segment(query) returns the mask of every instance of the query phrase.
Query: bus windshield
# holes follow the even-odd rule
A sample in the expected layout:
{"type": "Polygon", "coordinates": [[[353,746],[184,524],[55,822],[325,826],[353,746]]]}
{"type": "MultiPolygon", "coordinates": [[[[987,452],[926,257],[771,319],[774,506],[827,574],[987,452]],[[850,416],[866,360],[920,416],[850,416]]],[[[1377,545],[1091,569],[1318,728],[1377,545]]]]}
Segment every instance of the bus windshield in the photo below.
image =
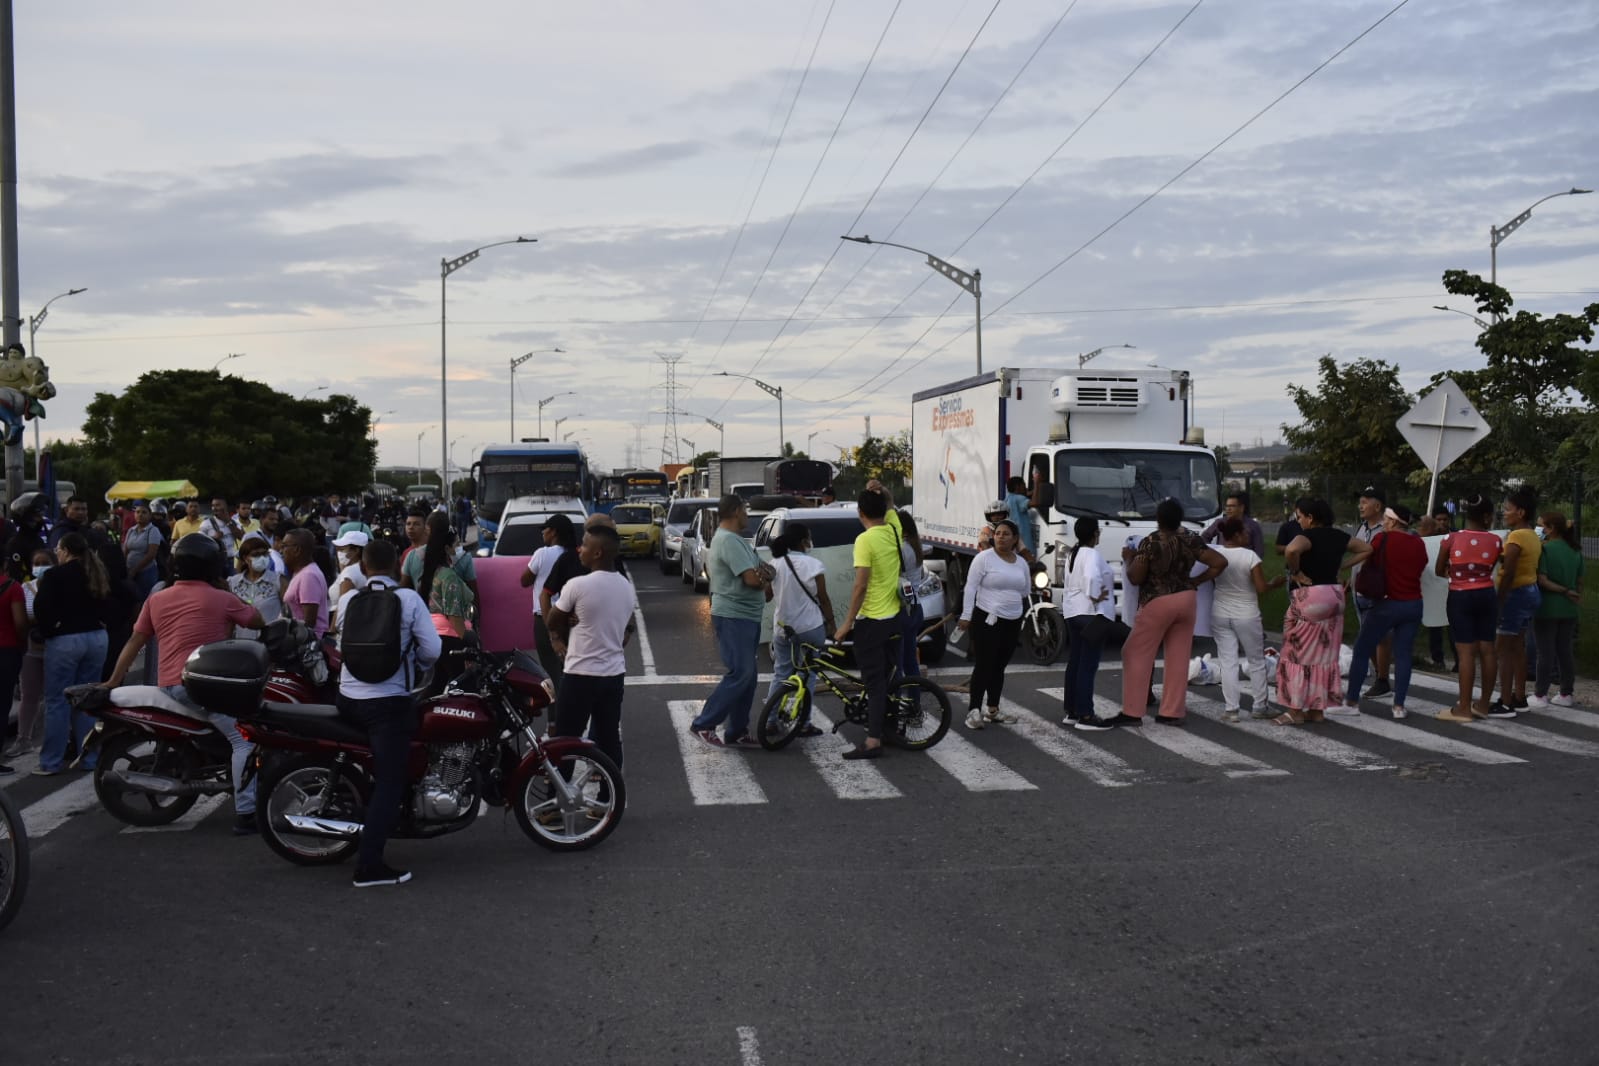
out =
{"type": "Polygon", "coordinates": [[[520,496],[582,497],[583,465],[577,456],[496,456],[483,457],[481,464],[478,507],[482,517],[497,522],[508,501],[520,496]]]}
{"type": "Polygon", "coordinates": [[[1181,451],[1129,450],[1110,448],[1069,448],[1055,454],[1055,505],[1067,514],[1128,519],[1153,519],[1158,502],[1168,497],[1176,499],[1183,507],[1185,521],[1205,522],[1219,513],[1217,463],[1209,453],[1181,451]]]}

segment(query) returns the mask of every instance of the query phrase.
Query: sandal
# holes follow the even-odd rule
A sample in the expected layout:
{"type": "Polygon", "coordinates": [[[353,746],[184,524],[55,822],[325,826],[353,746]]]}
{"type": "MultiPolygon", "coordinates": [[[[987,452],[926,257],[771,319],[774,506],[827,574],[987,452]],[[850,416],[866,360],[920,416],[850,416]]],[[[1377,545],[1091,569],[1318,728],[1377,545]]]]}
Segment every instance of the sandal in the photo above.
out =
{"type": "Polygon", "coordinates": [[[1306,724],[1307,719],[1304,717],[1302,712],[1298,712],[1293,709],[1286,709],[1282,714],[1270,720],[1275,725],[1282,726],[1306,724]]]}
{"type": "Polygon", "coordinates": [[[1440,711],[1434,716],[1436,720],[1450,722],[1469,723],[1475,720],[1469,711],[1463,713],[1458,704],[1450,708],[1440,711]]]}

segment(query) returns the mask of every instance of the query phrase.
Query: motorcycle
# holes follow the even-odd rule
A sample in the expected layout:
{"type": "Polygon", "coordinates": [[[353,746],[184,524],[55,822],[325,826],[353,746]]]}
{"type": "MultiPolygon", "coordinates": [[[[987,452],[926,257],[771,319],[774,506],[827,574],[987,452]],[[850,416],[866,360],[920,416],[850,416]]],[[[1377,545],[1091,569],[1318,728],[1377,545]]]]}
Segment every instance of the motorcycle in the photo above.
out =
{"type": "MultiPolygon", "coordinates": [[[[1053,602],[1050,576],[1044,563],[1036,561],[1031,564],[1029,600],[1021,627],[1021,643],[1032,661],[1040,665],[1047,665],[1056,661],[1065,643],[1065,624],[1059,609],[1053,602]]],[[[1045,548],[1045,555],[1055,550],[1052,543],[1045,548]]]]}
{"type": "MultiPolygon", "coordinates": [[[[172,823],[192,809],[201,797],[232,793],[231,744],[205,714],[173,698],[155,685],[120,686],[114,689],[87,685],[70,687],[64,692],[71,706],[97,719],[76,762],[99,753],[93,778],[97,796],[108,812],[129,825],[146,827],[172,823]]],[[[272,662],[264,690],[269,698],[290,704],[313,704],[329,698],[330,665],[322,647],[303,623],[280,618],[267,626],[259,646],[272,662]]]]}
{"type": "MultiPolygon", "coordinates": [[[[481,650],[470,637],[468,648],[451,654],[466,659],[469,667],[441,695],[421,702],[419,727],[410,745],[409,777],[395,838],[430,838],[466,829],[488,805],[511,808],[524,832],[538,844],[556,851],[578,851],[598,845],[618,826],[627,798],[621,772],[592,742],[579,737],[542,737],[533,723],[553,701],[553,686],[535,659],[525,652],[493,653],[481,650]]],[[[246,776],[259,775],[257,812],[262,836],[275,853],[298,865],[323,865],[341,862],[355,852],[372,786],[372,755],[365,730],[343,719],[335,706],[260,701],[256,708],[217,707],[239,718],[241,730],[258,748],[246,776]]],[[[191,695],[204,702],[213,695],[186,681],[191,695]]],[[[229,671],[241,676],[254,669],[245,661],[229,671]]],[[[236,652],[220,644],[203,647],[228,655],[236,652]]]]}

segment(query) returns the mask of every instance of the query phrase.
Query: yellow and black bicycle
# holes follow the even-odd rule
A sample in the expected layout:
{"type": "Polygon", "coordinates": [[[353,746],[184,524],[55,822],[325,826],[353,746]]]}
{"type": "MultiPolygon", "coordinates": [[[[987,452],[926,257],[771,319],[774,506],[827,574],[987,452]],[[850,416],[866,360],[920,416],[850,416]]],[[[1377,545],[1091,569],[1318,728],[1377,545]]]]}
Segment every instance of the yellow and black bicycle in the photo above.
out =
{"type": "MultiPolygon", "coordinates": [[[[840,644],[829,641],[824,648],[810,643],[796,643],[793,628],[785,626],[783,631],[795,649],[794,673],[768,698],[756,722],[756,737],[766,750],[778,750],[787,745],[808,722],[815,693],[809,678],[814,677],[816,687],[837,697],[844,712],[832,731],[837,732],[846,722],[866,726],[868,719],[868,704],[864,680],[841,665],[848,643],[840,644]]],[[[889,681],[885,742],[916,751],[928,749],[945,737],[952,719],[952,708],[946,690],[926,677],[906,677],[896,668],[889,681]]]]}

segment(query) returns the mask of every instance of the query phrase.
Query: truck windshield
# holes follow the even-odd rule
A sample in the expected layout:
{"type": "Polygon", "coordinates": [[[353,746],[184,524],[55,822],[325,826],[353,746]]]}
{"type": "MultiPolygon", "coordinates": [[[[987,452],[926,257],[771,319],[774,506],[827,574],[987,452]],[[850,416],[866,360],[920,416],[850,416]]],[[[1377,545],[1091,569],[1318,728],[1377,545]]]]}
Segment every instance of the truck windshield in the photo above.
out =
{"type": "Polygon", "coordinates": [[[1109,515],[1129,519],[1153,519],[1157,503],[1166,497],[1175,498],[1183,507],[1185,520],[1206,521],[1219,513],[1217,465],[1209,453],[1105,448],[1067,448],[1055,456],[1055,505],[1066,513],[1076,515],[1109,515]]]}

